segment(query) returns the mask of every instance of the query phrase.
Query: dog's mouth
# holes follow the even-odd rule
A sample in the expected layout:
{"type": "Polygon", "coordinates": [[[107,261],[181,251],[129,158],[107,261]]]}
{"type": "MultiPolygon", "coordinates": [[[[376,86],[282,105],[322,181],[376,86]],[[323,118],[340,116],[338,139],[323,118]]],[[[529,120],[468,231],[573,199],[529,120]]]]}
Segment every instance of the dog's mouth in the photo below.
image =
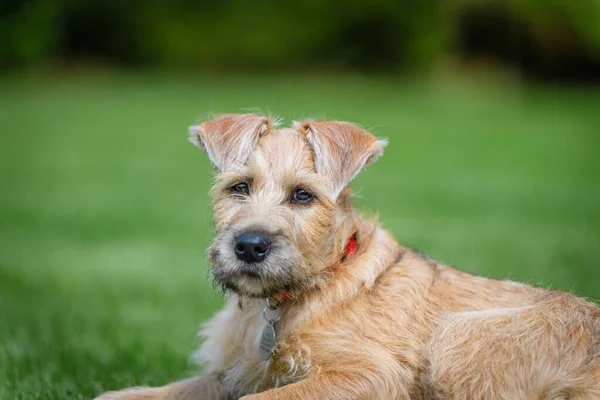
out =
{"type": "Polygon", "coordinates": [[[240,274],[247,277],[251,279],[255,279],[260,280],[264,279],[262,275],[253,268],[243,268],[240,270],[240,274]]]}
{"type": "Polygon", "coordinates": [[[241,268],[235,272],[223,272],[227,270],[216,264],[212,267],[212,273],[214,281],[214,285],[221,288],[224,294],[229,292],[242,296],[257,298],[263,298],[275,296],[283,292],[288,292],[299,286],[292,278],[274,277],[265,276],[266,274],[259,272],[255,269],[241,268]]]}
{"type": "Polygon", "coordinates": [[[276,267],[266,262],[251,264],[239,261],[224,260],[216,254],[211,256],[212,265],[211,269],[211,273],[215,287],[220,287],[224,293],[234,293],[241,296],[266,298],[285,292],[289,291],[297,287],[302,286],[301,282],[293,277],[290,266],[280,262],[276,267]]]}
{"type": "Polygon", "coordinates": [[[290,285],[273,286],[265,287],[263,282],[258,282],[254,283],[247,281],[231,280],[229,281],[221,282],[220,286],[224,294],[229,293],[234,293],[239,296],[254,298],[268,298],[280,295],[282,293],[288,293],[293,291],[294,287],[290,285]]]}

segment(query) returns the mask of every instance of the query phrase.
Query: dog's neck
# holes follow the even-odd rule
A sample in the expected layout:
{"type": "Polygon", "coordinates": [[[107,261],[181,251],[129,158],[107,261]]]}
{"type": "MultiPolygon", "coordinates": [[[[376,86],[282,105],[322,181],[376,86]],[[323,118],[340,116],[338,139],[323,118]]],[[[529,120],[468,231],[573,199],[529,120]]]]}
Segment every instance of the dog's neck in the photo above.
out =
{"type": "MultiPolygon", "coordinates": [[[[284,302],[281,307],[281,320],[278,327],[283,335],[306,318],[317,319],[323,316],[334,306],[350,299],[358,295],[360,291],[372,289],[378,280],[387,270],[401,259],[406,249],[398,244],[392,235],[378,226],[372,221],[358,221],[357,253],[346,259],[341,265],[336,265],[319,286],[306,292],[296,301],[284,302]]],[[[257,305],[260,310],[264,306],[264,302],[257,305]]]]}
{"type": "MultiPolygon", "coordinates": [[[[358,252],[359,245],[358,240],[358,230],[355,230],[350,236],[347,240],[345,245],[343,254],[338,263],[339,265],[343,265],[346,260],[354,255],[358,252]]],[[[290,291],[283,291],[267,298],[267,306],[272,309],[278,308],[282,304],[293,299],[295,295],[297,296],[303,293],[294,293],[290,291]]]]}

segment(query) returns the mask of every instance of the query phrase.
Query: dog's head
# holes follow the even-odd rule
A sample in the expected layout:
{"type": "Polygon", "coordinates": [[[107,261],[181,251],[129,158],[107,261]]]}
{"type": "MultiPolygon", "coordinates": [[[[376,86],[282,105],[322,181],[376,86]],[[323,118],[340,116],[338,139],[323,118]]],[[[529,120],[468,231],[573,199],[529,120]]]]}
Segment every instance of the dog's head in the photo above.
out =
{"type": "Polygon", "coordinates": [[[216,233],[209,252],[214,280],[226,290],[231,290],[242,296],[259,297],[271,297],[285,291],[305,290],[315,285],[323,271],[342,257],[344,247],[353,228],[354,216],[348,184],[360,171],[381,155],[386,144],[361,128],[346,122],[309,121],[294,124],[293,128],[275,129],[274,121],[262,115],[242,114],[230,114],[221,116],[190,128],[190,140],[205,151],[217,170],[216,181],[212,191],[214,225],[216,233]]]}

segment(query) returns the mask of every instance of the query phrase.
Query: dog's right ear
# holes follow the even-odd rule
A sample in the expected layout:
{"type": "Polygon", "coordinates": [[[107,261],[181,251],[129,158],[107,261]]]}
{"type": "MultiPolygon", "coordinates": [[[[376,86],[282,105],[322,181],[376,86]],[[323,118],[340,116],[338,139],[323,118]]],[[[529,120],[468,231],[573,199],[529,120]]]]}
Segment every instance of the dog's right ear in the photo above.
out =
{"type": "Polygon", "coordinates": [[[215,167],[221,172],[244,165],[255,147],[260,137],[270,131],[273,124],[271,120],[265,116],[252,114],[225,114],[213,119],[205,121],[199,125],[189,126],[189,140],[198,147],[204,150],[215,167]]]}

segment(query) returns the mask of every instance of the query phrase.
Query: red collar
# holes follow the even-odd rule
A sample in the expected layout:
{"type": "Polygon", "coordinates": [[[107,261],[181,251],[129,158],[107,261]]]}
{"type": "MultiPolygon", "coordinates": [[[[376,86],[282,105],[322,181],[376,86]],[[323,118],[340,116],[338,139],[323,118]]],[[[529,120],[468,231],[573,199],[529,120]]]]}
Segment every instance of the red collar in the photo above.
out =
{"type": "MultiPolygon", "coordinates": [[[[347,258],[357,253],[358,249],[358,245],[356,239],[357,233],[354,233],[349,239],[347,243],[342,257],[340,263],[344,262],[347,258]]],[[[283,291],[276,295],[271,296],[268,300],[273,303],[273,307],[276,308],[283,302],[288,300],[292,298],[292,294],[288,291],[283,291]]]]}
{"type": "Polygon", "coordinates": [[[349,238],[347,245],[346,243],[344,254],[341,260],[343,262],[346,258],[355,254],[357,253],[358,247],[356,239],[356,233],[349,238]]]}

